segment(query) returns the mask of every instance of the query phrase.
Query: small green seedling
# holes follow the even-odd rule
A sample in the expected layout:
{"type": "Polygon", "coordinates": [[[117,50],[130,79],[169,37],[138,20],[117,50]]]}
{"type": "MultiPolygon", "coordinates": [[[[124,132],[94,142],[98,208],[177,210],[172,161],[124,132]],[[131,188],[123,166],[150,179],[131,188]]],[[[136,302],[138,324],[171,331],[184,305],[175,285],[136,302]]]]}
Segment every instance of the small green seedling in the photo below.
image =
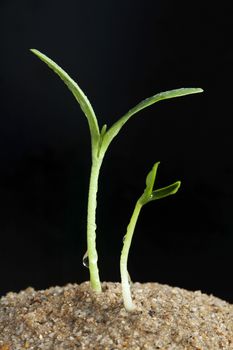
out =
{"type": "Polygon", "coordinates": [[[147,176],[146,181],[146,187],[143,193],[136,203],[131,219],[127,228],[127,232],[123,240],[123,247],[120,260],[120,268],[121,276],[122,290],[124,305],[127,311],[134,311],[135,307],[132,300],[130,288],[129,275],[127,269],[127,263],[129,251],[134,231],[137,221],[139,215],[142,207],[149,202],[163,198],[176,193],[180,186],[181,182],[178,181],[168,186],[155,190],[153,189],[159,162],[154,164],[152,169],[147,176]]]}
{"type": "MultiPolygon", "coordinates": [[[[79,104],[87,119],[89,126],[91,138],[92,162],[89,186],[87,217],[87,252],[84,256],[86,265],[88,265],[90,274],[90,281],[92,289],[97,292],[101,292],[101,286],[97,262],[98,258],[96,247],[96,210],[97,202],[98,180],[103,159],[110,144],[115,137],[119,132],[123,126],[130,118],[141,110],[159,101],[202,92],[203,90],[199,88],[183,88],[159,93],[144,100],[131,109],[122,117],[117,121],[107,130],[107,126],[105,123],[100,130],[95,113],[88,99],[78,85],[66,72],[47,56],[35,49],[30,50],[50,67],[64,82],[72,93],[79,104]]],[[[146,203],[150,200],[154,200],[156,196],[162,197],[165,193],[173,189],[165,190],[166,189],[156,190],[161,192],[152,191],[152,180],[147,180],[147,187],[139,204],[136,205],[137,209],[132,218],[131,228],[125,237],[131,237],[131,239],[126,238],[121,260],[121,267],[124,295],[128,294],[127,288],[127,283],[125,283],[125,277],[127,273],[127,260],[128,252],[132,236],[133,226],[139,213],[138,208],[146,203]],[[148,194],[151,188],[152,197],[149,199],[148,194]]],[[[126,308],[128,304],[128,297],[124,297],[126,308]]],[[[156,171],[152,169],[152,174],[155,176],[156,171]]],[[[129,301],[129,310],[131,305],[129,301]]]]}

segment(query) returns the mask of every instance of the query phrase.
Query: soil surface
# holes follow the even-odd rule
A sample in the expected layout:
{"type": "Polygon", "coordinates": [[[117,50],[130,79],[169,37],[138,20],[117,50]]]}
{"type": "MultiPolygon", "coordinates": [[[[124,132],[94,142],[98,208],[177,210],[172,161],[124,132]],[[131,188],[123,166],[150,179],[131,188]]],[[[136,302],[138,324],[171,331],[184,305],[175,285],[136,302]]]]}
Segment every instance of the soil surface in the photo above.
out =
{"type": "Polygon", "coordinates": [[[12,350],[35,349],[57,350],[70,349],[105,350],[130,349],[135,350],[144,349],[154,350],[158,349],[167,350],[193,349],[198,350],[233,349],[233,306],[224,301],[212,296],[208,296],[198,291],[194,292],[155,283],[148,283],[144,284],[136,283],[132,285],[133,298],[138,309],[132,313],[126,312],[122,304],[121,287],[120,283],[103,283],[103,293],[97,294],[91,291],[89,283],[85,282],[80,285],[68,285],[64,287],[55,287],[39,291],[29,288],[17,294],[11,292],[0,299],[0,350],[12,350]]]}

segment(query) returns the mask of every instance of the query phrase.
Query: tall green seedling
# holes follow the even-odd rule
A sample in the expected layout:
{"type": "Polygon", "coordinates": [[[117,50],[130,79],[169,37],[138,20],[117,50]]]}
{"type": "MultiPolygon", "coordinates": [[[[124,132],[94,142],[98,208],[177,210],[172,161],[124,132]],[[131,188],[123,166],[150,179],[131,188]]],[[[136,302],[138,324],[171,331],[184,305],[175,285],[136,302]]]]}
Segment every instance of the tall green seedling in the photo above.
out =
{"type": "Polygon", "coordinates": [[[160,93],[144,100],[131,109],[108,129],[106,124],[99,128],[98,122],[94,111],[88,99],[75,81],[59,66],[55,62],[39,51],[35,49],[30,50],[50,67],[64,82],[72,93],[79,104],[87,119],[90,131],[91,139],[91,143],[92,161],[90,177],[88,198],[87,221],[87,252],[91,286],[95,291],[100,292],[101,290],[101,286],[98,268],[98,257],[96,247],[96,210],[97,202],[98,180],[101,167],[104,156],[111,142],[119,132],[123,126],[130,118],[141,110],[159,101],[191,94],[202,92],[202,89],[198,88],[185,88],[177,89],[160,93]]]}

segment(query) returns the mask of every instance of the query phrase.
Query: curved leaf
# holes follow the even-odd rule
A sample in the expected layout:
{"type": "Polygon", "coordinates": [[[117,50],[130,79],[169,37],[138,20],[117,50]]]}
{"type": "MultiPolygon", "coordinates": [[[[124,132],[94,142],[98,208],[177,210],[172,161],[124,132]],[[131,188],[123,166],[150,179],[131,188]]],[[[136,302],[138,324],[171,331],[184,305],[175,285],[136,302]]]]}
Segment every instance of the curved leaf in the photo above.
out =
{"type": "Polygon", "coordinates": [[[106,150],[113,139],[119,132],[120,130],[127,121],[134,115],[143,109],[157,102],[165,99],[169,99],[202,92],[204,91],[200,88],[179,88],[181,89],[176,89],[164,92],[159,93],[142,101],[133,108],[129,110],[126,114],[115,123],[112,126],[105,135],[102,145],[103,149],[104,154],[106,150]]]}
{"type": "Polygon", "coordinates": [[[58,65],[52,60],[48,57],[39,51],[35,49],[30,49],[31,53],[32,52],[51,68],[63,81],[67,86],[70,91],[71,91],[78,102],[79,103],[82,110],[87,118],[89,126],[92,139],[92,141],[96,144],[99,140],[99,128],[96,116],[95,115],[94,111],[88,99],[75,81],[58,65]]]}

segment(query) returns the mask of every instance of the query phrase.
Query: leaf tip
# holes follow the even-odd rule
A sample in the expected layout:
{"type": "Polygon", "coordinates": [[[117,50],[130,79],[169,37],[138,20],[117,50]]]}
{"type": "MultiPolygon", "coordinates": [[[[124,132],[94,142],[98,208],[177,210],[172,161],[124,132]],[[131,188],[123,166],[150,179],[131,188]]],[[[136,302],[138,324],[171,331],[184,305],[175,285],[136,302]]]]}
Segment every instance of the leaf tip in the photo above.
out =
{"type": "Polygon", "coordinates": [[[152,171],[155,175],[160,164],[160,161],[158,161],[155,163],[154,164],[151,171],[152,171]]]}
{"type": "Polygon", "coordinates": [[[40,51],[38,51],[38,50],[34,48],[31,48],[28,50],[34,54],[39,57],[40,55],[40,51]]]}
{"type": "Polygon", "coordinates": [[[200,88],[196,88],[196,92],[199,93],[200,93],[204,92],[204,89],[200,88]]]}
{"type": "Polygon", "coordinates": [[[179,189],[181,185],[181,181],[178,181],[174,183],[174,187],[173,194],[175,194],[179,189]]]}

